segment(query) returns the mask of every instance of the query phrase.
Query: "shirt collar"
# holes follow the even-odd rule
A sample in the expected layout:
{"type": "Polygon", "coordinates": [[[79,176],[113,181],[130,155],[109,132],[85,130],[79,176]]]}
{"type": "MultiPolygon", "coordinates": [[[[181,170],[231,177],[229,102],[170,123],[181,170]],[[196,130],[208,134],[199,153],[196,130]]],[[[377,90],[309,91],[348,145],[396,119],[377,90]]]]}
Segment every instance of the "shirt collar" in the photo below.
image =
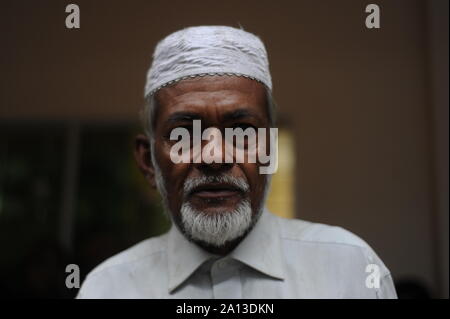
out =
{"type": "Polygon", "coordinates": [[[214,256],[187,239],[173,223],[172,224],[168,237],[168,264],[169,284],[168,282],[169,294],[174,290],[184,281],[202,264],[207,260],[214,256]]]}
{"type": "MultiPolygon", "coordinates": [[[[284,256],[282,250],[277,219],[265,208],[259,219],[253,228],[242,241],[229,255],[231,257],[269,276],[279,279],[284,279],[284,256]]],[[[175,225],[172,225],[168,235],[168,271],[169,279],[168,286],[169,292],[172,292],[206,261],[217,256],[209,253],[186,238],[178,229],[175,225]]]]}
{"type": "Polygon", "coordinates": [[[250,232],[243,240],[230,254],[231,257],[269,276],[283,280],[285,276],[284,267],[284,257],[281,244],[278,221],[276,217],[265,208],[262,214],[252,230],[250,232]]]}

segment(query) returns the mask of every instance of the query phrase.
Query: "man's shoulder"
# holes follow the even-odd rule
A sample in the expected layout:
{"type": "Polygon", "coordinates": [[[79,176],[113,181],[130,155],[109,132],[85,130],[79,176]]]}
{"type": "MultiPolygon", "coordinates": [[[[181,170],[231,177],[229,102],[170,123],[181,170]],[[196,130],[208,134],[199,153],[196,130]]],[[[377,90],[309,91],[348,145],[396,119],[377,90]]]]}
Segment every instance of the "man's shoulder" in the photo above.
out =
{"type": "Polygon", "coordinates": [[[91,276],[102,272],[107,269],[116,268],[128,264],[130,264],[142,261],[144,259],[153,258],[157,259],[157,255],[165,252],[166,246],[166,239],[167,233],[159,236],[149,238],[142,241],[112,256],[107,259],[94,268],[88,275],[91,276]]]}
{"type": "Polygon", "coordinates": [[[311,222],[299,219],[289,219],[277,217],[280,230],[280,236],[282,241],[287,242],[292,248],[292,244],[300,250],[309,247],[315,250],[321,247],[320,251],[326,251],[337,256],[343,256],[362,257],[364,262],[369,263],[375,263],[381,265],[384,273],[388,273],[389,271],[376,253],[369,244],[357,235],[339,226],[335,226],[319,223],[311,222]]]}
{"type": "Polygon", "coordinates": [[[367,274],[367,269],[377,269],[375,268],[366,268],[370,265],[371,267],[378,266],[378,273],[382,282],[381,287],[377,292],[377,298],[396,298],[395,289],[392,282],[392,277],[389,270],[372,248],[363,239],[351,232],[341,227],[295,219],[288,219],[277,217],[282,245],[286,253],[286,259],[293,269],[297,269],[301,268],[304,273],[306,269],[310,269],[313,276],[316,272],[314,266],[320,265],[321,275],[331,280],[338,277],[342,279],[346,274],[349,282],[365,282],[367,274]],[[331,276],[326,277],[327,273],[331,276]]]}
{"type": "MultiPolygon", "coordinates": [[[[139,289],[146,289],[151,286],[149,282],[155,283],[157,287],[161,286],[164,279],[160,274],[148,272],[152,269],[160,269],[165,267],[165,261],[166,241],[167,233],[160,236],[151,238],[144,240],[125,250],[105,260],[91,271],[87,275],[76,298],[135,298],[140,296],[139,289]]],[[[147,291],[146,293],[150,296],[156,291],[147,291]]]]}
{"type": "Polygon", "coordinates": [[[327,245],[331,245],[352,246],[362,248],[368,248],[369,246],[363,239],[351,232],[339,226],[328,225],[326,224],[307,221],[299,219],[289,219],[277,217],[278,222],[280,226],[280,235],[282,239],[306,243],[313,243],[327,245]]]}

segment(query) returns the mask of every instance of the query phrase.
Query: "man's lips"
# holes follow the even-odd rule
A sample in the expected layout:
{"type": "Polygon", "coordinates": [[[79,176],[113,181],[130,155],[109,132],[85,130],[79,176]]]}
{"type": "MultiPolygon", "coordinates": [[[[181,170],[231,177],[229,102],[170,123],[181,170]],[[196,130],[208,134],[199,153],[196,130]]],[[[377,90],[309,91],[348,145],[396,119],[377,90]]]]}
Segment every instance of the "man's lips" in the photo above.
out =
{"type": "Polygon", "coordinates": [[[196,192],[192,195],[195,196],[207,199],[218,198],[222,198],[240,195],[238,191],[229,191],[225,190],[221,191],[215,191],[217,190],[213,191],[202,191],[196,192]]]}
{"type": "Polygon", "coordinates": [[[210,199],[223,198],[241,195],[243,191],[233,185],[227,184],[206,184],[196,187],[190,194],[190,196],[201,197],[199,198],[210,199]]]}

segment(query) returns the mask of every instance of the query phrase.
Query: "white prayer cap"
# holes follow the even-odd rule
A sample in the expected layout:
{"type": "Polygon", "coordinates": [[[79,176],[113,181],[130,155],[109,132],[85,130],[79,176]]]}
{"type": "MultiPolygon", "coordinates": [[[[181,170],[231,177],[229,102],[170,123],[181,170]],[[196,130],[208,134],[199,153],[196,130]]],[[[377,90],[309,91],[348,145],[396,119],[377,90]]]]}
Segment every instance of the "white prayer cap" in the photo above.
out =
{"type": "Polygon", "coordinates": [[[272,91],[272,85],[267,54],[264,44],[257,36],[243,30],[225,26],[198,26],[186,28],[171,34],[158,43],[153,54],[153,62],[147,74],[147,79],[145,89],[145,97],[151,95],[162,87],[187,78],[212,75],[234,75],[247,77],[259,81],[272,91]]]}

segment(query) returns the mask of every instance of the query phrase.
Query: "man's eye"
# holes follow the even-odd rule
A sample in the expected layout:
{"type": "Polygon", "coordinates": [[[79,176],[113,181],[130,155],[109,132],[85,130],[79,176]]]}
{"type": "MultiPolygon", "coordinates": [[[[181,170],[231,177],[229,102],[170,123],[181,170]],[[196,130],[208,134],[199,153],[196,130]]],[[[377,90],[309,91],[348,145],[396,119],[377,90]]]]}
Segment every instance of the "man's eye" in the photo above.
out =
{"type": "Polygon", "coordinates": [[[252,125],[247,123],[237,123],[233,125],[233,128],[241,128],[242,130],[246,130],[247,128],[251,128],[255,129],[256,128],[252,125]]]}
{"type": "Polygon", "coordinates": [[[191,125],[182,125],[184,126],[179,126],[179,128],[183,128],[190,132],[192,132],[193,128],[193,126],[191,125]]]}
{"type": "Polygon", "coordinates": [[[193,128],[192,124],[187,124],[185,125],[180,125],[172,128],[166,131],[164,135],[165,139],[169,140],[173,142],[177,142],[183,139],[188,140],[190,140],[192,135],[193,128]],[[180,132],[184,135],[185,132],[187,132],[186,136],[182,136],[181,137],[179,128],[184,129],[180,132]],[[175,133],[175,138],[171,138],[172,134],[175,133]]]}
{"type": "Polygon", "coordinates": [[[187,130],[187,132],[191,133],[193,129],[193,126],[188,124],[186,125],[180,125],[169,129],[166,134],[169,136],[174,132],[181,131],[178,129],[182,129],[187,130]]]}

